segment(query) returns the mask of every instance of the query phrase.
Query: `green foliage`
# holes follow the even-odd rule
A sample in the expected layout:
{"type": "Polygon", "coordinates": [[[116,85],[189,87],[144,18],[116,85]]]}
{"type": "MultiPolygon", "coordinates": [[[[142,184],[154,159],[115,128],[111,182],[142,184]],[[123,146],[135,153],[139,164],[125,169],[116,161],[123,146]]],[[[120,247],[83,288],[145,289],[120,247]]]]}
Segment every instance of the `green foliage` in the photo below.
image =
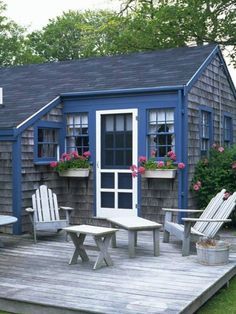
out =
{"type": "Polygon", "coordinates": [[[236,146],[229,148],[222,149],[222,147],[216,146],[209,151],[209,157],[204,158],[198,162],[196,166],[194,176],[192,182],[192,190],[196,196],[197,201],[200,208],[204,208],[215,195],[224,188],[228,191],[226,192],[232,193],[236,191],[236,146]]]}

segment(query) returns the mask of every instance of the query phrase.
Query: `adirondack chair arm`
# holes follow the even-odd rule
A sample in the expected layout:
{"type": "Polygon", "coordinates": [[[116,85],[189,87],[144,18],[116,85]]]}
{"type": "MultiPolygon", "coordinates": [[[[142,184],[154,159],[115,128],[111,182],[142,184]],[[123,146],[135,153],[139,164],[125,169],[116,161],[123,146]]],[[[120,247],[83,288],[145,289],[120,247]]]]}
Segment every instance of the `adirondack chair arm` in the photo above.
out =
{"type": "Polygon", "coordinates": [[[202,212],[205,210],[191,209],[187,209],[171,208],[162,208],[163,211],[170,212],[180,212],[195,213],[202,212]]]}
{"type": "Polygon", "coordinates": [[[58,208],[66,211],[71,211],[75,209],[71,207],[61,206],[58,208]]]}
{"type": "Polygon", "coordinates": [[[29,213],[33,213],[35,210],[33,208],[29,207],[24,210],[27,211],[29,213]]]}
{"type": "Polygon", "coordinates": [[[64,206],[60,206],[59,209],[60,211],[60,209],[65,211],[66,215],[66,219],[69,221],[70,221],[70,217],[72,212],[74,209],[75,208],[64,206]]]}
{"type": "Polygon", "coordinates": [[[232,220],[230,219],[213,219],[215,218],[211,219],[195,218],[183,218],[181,219],[185,222],[199,222],[197,221],[202,222],[229,222],[232,220]]]}

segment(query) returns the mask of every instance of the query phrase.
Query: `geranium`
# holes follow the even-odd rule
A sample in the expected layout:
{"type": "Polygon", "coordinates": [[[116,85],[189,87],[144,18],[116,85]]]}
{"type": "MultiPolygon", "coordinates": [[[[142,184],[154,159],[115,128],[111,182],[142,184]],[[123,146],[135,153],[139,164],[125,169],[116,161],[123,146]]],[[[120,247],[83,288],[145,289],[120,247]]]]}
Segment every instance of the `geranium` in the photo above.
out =
{"type": "Polygon", "coordinates": [[[59,162],[54,162],[56,161],[51,162],[50,165],[54,170],[60,172],[64,171],[68,169],[80,169],[89,168],[90,166],[89,159],[91,155],[92,154],[88,151],[83,153],[83,156],[79,155],[77,151],[73,151],[71,152],[62,154],[59,162]]]}
{"type": "Polygon", "coordinates": [[[132,172],[132,176],[135,177],[139,174],[143,174],[147,170],[157,170],[176,169],[180,169],[180,170],[185,168],[185,164],[183,162],[175,163],[176,159],[177,159],[176,155],[174,151],[169,151],[165,157],[163,161],[156,161],[155,157],[156,153],[157,152],[153,151],[150,159],[147,159],[146,156],[140,156],[138,159],[139,163],[139,167],[135,166],[137,165],[133,165],[129,168],[132,172]]]}

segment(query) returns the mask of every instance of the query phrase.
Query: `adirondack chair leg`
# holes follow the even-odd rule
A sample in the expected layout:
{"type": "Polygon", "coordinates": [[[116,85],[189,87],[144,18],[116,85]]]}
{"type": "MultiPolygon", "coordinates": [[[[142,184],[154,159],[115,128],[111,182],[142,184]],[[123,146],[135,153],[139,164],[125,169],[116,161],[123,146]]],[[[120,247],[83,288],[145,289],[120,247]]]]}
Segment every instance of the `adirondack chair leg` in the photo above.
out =
{"type": "Polygon", "coordinates": [[[191,228],[191,221],[185,221],[184,226],[184,235],[182,247],[182,256],[188,256],[190,253],[190,244],[191,228]]]}
{"type": "Polygon", "coordinates": [[[0,248],[3,248],[4,246],[4,245],[1,239],[0,240],[0,248]]]}
{"type": "Polygon", "coordinates": [[[128,247],[129,252],[129,256],[130,258],[135,257],[135,233],[137,232],[130,230],[128,232],[128,243],[129,249],[128,247]]]}
{"type": "Polygon", "coordinates": [[[160,238],[159,233],[159,229],[154,229],[153,232],[153,238],[154,252],[154,256],[158,256],[160,255],[160,251],[159,238],[160,238]]]}
{"type": "Polygon", "coordinates": [[[165,243],[169,243],[170,233],[166,230],[165,226],[166,222],[170,222],[169,221],[171,222],[173,218],[172,212],[166,212],[165,215],[164,231],[163,236],[163,242],[165,243]]]}

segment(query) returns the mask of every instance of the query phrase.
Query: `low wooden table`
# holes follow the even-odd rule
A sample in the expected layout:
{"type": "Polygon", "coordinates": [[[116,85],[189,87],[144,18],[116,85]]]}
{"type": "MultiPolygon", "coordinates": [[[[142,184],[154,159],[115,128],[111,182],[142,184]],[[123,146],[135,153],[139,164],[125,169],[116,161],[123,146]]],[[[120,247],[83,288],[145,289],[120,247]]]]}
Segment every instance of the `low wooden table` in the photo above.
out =
{"type": "MultiPolygon", "coordinates": [[[[156,256],[160,255],[160,246],[159,241],[160,243],[159,231],[162,225],[158,223],[145,219],[139,217],[125,216],[123,217],[107,218],[107,219],[111,224],[112,227],[118,226],[128,231],[128,241],[129,253],[129,257],[135,257],[135,247],[137,244],[137,232],[140,231],[153,231],[153,238],[154,256],[156,256]]],[[[116,240],[115,233],[112,239],[112,247],[116,247],[116,240]]]]}
{"type": "MultiPolygon", "coordinates": [[[[7,215],[0,215],[0,226],[12,224],[16,222],[17,222],[18,219],[16,217],[7,215]]],[[[0,239],[0,247],[4,247],[4,245],[2,241],[0,239]]]]}
{"type": "Polygon", "coordinates": [[[103,260],[104,260],[107,266],[112,266],[113,264],[112,260],[108,252],[108,248],[110,241],[112,237],[118,229],[112,228],[99,227],[90,225],[79,225],[75,226],[63,228],[70,236],[75,246],[75,250],[69,264],[76,264],[77,262],[78,256],[80,256],[83,262],[89,261],[89,258],[86,252],[83,244],[85,239],[87,235],[91,235],[93,237],[99,252],[99,254],[95,263],[93,269],[97,269],[101,267],[103,260]]]}

